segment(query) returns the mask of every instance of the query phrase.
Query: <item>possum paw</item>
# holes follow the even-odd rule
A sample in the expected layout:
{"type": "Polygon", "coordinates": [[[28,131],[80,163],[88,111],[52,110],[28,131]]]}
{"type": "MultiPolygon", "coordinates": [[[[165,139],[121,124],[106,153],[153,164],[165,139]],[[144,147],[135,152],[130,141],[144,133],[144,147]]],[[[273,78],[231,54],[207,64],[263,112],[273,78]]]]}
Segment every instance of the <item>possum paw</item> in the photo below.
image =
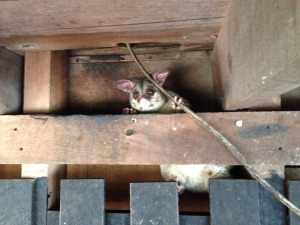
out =
{"type": "Polygon", "coordinates": [[[131,108],[123,108],[123,114],[136,114],[137,112],[137,111],[131,108]]]}
{"type": "Polygon", "coordinates": [[[181,104],[185,103],[183,102],[183,98],[180,97],[180,96],[176,96],[173,98],[174,102],[172,102],[172,108],[176,110],[182,109],[179,107],[179,104],[183,103],[181,104]]]}

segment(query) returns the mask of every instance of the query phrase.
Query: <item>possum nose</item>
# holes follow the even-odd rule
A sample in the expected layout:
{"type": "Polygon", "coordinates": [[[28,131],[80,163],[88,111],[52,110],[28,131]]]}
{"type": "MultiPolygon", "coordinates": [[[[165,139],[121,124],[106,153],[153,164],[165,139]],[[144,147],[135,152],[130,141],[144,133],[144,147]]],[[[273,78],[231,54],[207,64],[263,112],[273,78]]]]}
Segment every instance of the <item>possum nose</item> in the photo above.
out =
{"type": "Polygon", "coordinates": [[[140,101],[140,108],[142,108],[149,107],[151,103],[150,101],[145,98],[141,98],[140,101]]]}

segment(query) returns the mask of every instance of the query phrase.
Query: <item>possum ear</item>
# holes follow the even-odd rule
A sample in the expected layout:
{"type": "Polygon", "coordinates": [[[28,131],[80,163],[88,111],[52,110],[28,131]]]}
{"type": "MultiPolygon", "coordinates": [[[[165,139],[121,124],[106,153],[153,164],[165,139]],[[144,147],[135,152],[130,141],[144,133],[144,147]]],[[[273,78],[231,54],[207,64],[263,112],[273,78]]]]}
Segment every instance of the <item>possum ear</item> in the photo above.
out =
{"type": "Polygon", "coordinates": [[[131,92],[133,88],[133,86],[134,86],[132,81],[128,80],[118,80],[114,82],[114,86],[119,89],[126,92],[131,92]]]}
{"type": "Polygon", "coordinates": [[[170,72],[170,70],[168,69],[163,69],[165,70],[158,71],[153,74],[153,79],[160,85],[164,85],[162,84],[166,81],[165,80],[168,76],[170,72]]]}

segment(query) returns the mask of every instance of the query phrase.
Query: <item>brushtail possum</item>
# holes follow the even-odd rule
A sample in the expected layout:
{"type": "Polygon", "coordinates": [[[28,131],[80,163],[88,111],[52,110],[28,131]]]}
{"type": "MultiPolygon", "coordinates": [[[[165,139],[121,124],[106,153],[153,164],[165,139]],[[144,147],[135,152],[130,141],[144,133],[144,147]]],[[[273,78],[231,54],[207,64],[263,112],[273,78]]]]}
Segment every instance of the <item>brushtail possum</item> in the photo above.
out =
{"type": "MultiPolygon", "coordinates": [[[[133,110],[127,108],[122,111],[125,113],[135,113],[136,111],[143,112],[148,112],[169,113],[180,112],[181,110],[173,101],[168,98],[149,80],[145,77],[141,78],[138,78],[118,80],[114,83],[115,87],[121,90],[129,93],[129,101],[133,110]]],[[[231,167],[206,164],[190,165],[179,165],[171,164],[169,165],[161,165],[160,167],[163,178],[167,181],[174,181],[178,183],[178,192],[181,193],[185,190],[196,192],[207,192],[210,178],[230,178],[229,168],[231,167]]],[[[160,85],[163,85],[170,72],[169,68],[155,72],[152,76],[155,81],[160,85]]],[[[187,106],[190,104],[185,100],[181,98],[175,93],[168,90],[169,94],[174,97],[175,102],[179,103],[180,101],[187,106]]]]}
{"type": "MultiPolygon", "coordinates": [[[[181,110],[173,101],[168,98],[149,80],[145,77],[141,78],[138,78],[118,80],[113,83],[115,87],[121,90],[129,93],[129,100],[131,107],[135,110],[139,112],[148,112],[169,113],[180,112],[181,110]]],[[[163,84],[170,73],[170,69],[165,69],[160,71],[155,72],[152,76],[156,83],[160,85],[164,85],[163,84]]],[[[173,92],[168,90],[169,94],[174,97],[174,100],[178,103],[182,101],[182,103],[188,106],[189,104],[187,101],[181,98],[173,92]]],[[[126,108],[124,111],[126,114],[126,108]]]]}

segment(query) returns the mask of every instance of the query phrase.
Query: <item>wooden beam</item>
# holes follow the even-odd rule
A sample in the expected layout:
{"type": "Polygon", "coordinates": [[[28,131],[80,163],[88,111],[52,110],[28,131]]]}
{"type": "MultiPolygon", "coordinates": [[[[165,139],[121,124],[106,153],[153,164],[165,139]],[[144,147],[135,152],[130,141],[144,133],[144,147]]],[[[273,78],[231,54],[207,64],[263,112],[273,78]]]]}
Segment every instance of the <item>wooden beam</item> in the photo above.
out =
{"type": "MultiPolygon", "coordinates": [[[[44,51],[40,52],[27,52],[25,55],[25,68],[24,91],[24,113],[63,113],[66,107],[67,96],[66,92],[67,88],[68,62],[67,52],[63,51],[44,51]]],[[[57,207],[59,196],[60,179],[66,176],[66,165],[50,165],[37,161],[36,164],[24,164],[27,162],[22,162],[22,178],[34,178],[42,176],[48,176],[48,188],[50,196],[48,200],[49,208],[57,207]]]]}
{"type": "Polygon", "coordinates": [[[298,87],[300,84],[300,78],[299,74],[300,68],[300,41],[299,37],[300,33],[298,15],[300,11],[300,7],[296,0],[280,1],[273,0],[269,1],[254,0],[256,1],[247,1],[242,4],[238,1],[232,1],[224,24],[218,38],[212,54],[212,62],[215,86],[218,97],[224,109],[231,110],[242,108],[248,108],[298,87]]]}
{"type": "MultiPolygon", "coordinates": [[[[0,116],[0,163],[5,164],[32,163],[63,164],[123,164],[156,165],[172,163],[190,164],[201,163],[232,164],[239,164],[218,140],[185,114],[174,114],[170,115],[142,115],[126,116],[122,115],[86,116],[82,115],[70,116],[0,116]]],[[[200,115],[227,137],[245,156],[249,163],[255,165],[265,164],[270,165],[300,165],[299,152],[300,112],[240,112],[238,113],[205,113],[200,115]]]]}
{"type": "Polygon", "coordinates": [[[4,48],[0,47],[0,87],[1,85],[0,94],[0,114],[16,114],[21,112],[22,106],[22,84],[23,58],[10,51],[9,51],[4,48]]]}
{"type": "Polygon", "coordinates": [[[73,2],[71,5],[62,0],[55,0],[50,3],[44,3],[37,1],[32,2],[39,13],[33,13],[30,6],[27,1],[14,2],[8,1],[4,2],[0,2],[0,7],[5,13],[0,14],[1,27],[0,36],[0,46],[5,46],[11,49],[26,50],[54,50],[108,46],[105,42],[108,42],[114,45],[121,42],[160,42],[157,40],[171,42],[190,43],[196,40],[197,43],[214,43],[214,38],[209,37],[219,32],[223,18],[224,18],[228,0],[201,0],[197,1],[189,0],[167,2],[163,1],[132,0],[122,3],[115,4],[112,2],[92,0],[85,2],[85,4],[73,2]],[[30,19],[31,23],[23,23],[30,19]],[[34,22],[30,18],[35,18],[34,22]]]}

